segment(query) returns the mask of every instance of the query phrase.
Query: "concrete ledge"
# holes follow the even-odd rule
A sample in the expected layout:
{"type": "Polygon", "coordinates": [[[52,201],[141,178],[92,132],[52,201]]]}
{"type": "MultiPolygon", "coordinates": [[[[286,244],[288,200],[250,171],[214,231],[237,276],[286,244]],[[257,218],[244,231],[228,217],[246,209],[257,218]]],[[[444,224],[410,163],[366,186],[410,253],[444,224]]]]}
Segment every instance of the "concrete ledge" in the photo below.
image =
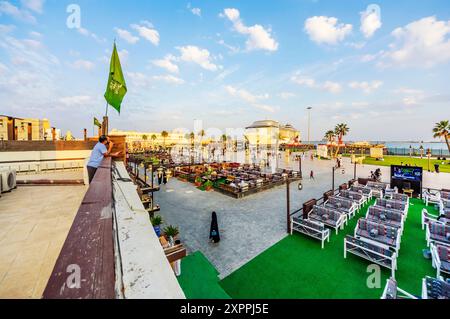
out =
{"type": "Polygon", "coordinates": [[[131,182],[122,179],[130,179],[123,162],[116,162],[113,177],[113,184],[115,203],[115,226],[117,230],[116,242],[117,250],[116,261],[120,261],[122,272],[120,277],[123,294],[122,298],[129,299],[185,299],[185,296],[168,261],[160,242],[153,230],[149,217],[142,204],[137,193],[137,187],[131,182]]]}

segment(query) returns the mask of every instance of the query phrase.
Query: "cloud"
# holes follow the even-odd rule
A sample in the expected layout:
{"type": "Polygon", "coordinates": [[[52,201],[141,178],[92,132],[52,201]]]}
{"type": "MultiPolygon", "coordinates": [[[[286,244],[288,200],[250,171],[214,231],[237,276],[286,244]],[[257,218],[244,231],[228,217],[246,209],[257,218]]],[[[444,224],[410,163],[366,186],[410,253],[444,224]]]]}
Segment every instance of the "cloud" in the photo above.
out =
{"type": "Polygon", "coordinates": [[[339,83],[331,81],[327,81],[323,83],[318,83],[315,79],[308,77],[302,76],[298,71],[296,74],[291,77],[291,81],[299,85],[309,88],[320,89],[331,93],[336,94],[340,93],[342,90],[342,85],[339,83]]]}
{"type": "Polygon", "coordinates": [[[79,59],[81,60],[77,60],[71,65],[76,69],[81,69],[89,71],[93,70],[95,68],[95,64],[92,62],[87,60],[83,60],[79,59]]]}
{"type": "Polygon", "coordinates": [[[192,7],[191,3],[188,3],[187,5],[187,9],[190,10],[191,13],[200,17],[201,17],[201,9],[196,7],[192,7]]]}
{"type": "Polygon", "coordinates": [[[74,96],[63,97],[58,100],[58,102],[68,107],[85,106],[88,104],[92,104],[94,102],[94,98],[90,96],[84,95],[78,95],[74,96]]]}
{"type": "Polygon", "coordinates": [[[100,43],[105,43],[106,41],[106,39],[100,37],[94,33],[93,33],[87,29],[82,27],[81,27],[77,29],[78,33],[79,33],[84,36],[93,38],[95,40],[100,43]]]}
{"type": "Polygon", "coordinates": [[[172,62],[175,61],[176,61],[176,57],[172,55],[167,55],[164,59],[154,60],[151,62],[156,66],[163,68],[172,73],[179,73],[179,66],[172,62]]]}
{"type": "Polygon", "coordinates": [[[243,100],[250,103],[257,103],[258,101],[265,100],[269,98],[269,94],[259,95],[254,95],[247,91],[242,89],[238,89],[232,86],[226,86],[225,88],[228,93],[233,96],[238,97],[243,100]]]}
{"type": "Polygon", "coordinates": [[[43,12],[43,8],[45,1],[46,0],[21,0],[21,4],[28,9],[29,9],[37,13],[42,14],[43,12]]]}
{"type": "Polygon", "coordinates": [[[360,13],[361,17],[361,25],[360,29],[363,34],[366,38],[370,38],[374,35],[377,30],[381,28],[382,24],[381,20],[381,16],[379,12],[375,11],[365,11],[360,13]]]}
{"type": "Polygon", "coordinates": [[[331,93],[336,94],[340,93],[342,91],[342,87],[340,83],[330,81],[327,81],[323,84],[322,88],[327,91],[331,93]]]}
{"type": "Polygon", "coordinates": [[[338,19],[334,17],[317,16],[306,19],[304,28],[306,33],[307,33],[312,41],[318,44],[324,44],[335,45],[344,40],[347,36],[351,34],[353,27],[351,24],[346,24],[338,23],[338,19]]]}
{"type": "Polygon", "coordinates": [[[204,69],[211,71],[216,71],[220,68],[210,60],[212,60],[209,50],[203,49],[196,46],[188,45],[189,46],[177,47],[181,54],[180,59],[183,61],[197,64],[204,69]]]}
{"type": "Polygon", "coordinates": [[[353,89],[358,89],[363,91],[364,93],[369,94],[378,89],[383,85],[383,82],[381,81],[375,81],[369,82],[365,81],[359,82],[354,81],[349,83],[349,87],[353,89]]]}
{"type": "Polygon", "coordinates": [[[269,99],[269,94],[257,95],[251,93],[246,90],[242,89],[239,89],[232,86],[226,86],[225,89],[230,96],[236,97],[248,103],[254,107],[261,110],[268,112],[273,113],[277,110],[276,109],[270,105],[262,104],[261,101],[269,99]]]}
{"type": "Polygon", "coordinates": [[[10,33],[15,30],[16,27],[13,25],[8,25],[0,24],[0,35],[2,35],[10,33]]]}
{"type": "Polygon", "coordinates": [[[246,47],[248,51],[257,50],[264,50],[273,52],[278,50],[279,45],[276,40],[272,37],[270,28],[266,30],[262,25],[256,24],[249,27],[244,24],[240,17],[240,12],[236,9],[232,8],[228,8],[219,16],[225,17],[233,23],[234,30],[239,33],[247,36],[246,47]]]}
{"type": "Polygon", "coordinates": [[[26,10],[20,9],[9,2],[7,1],[0,1],[0,16],[3,14],[10,16],[15,19],[25,22],[30,23],[36,23],[36,18],[26,10]]]}
{"type": "Polygon", "coordinates": [[[162,75],[160,76],[153,76],[153,79],[157,81],[161,81],[172,84],[184,84],[185,82],[183,79],[176,77],[172,75],[162,75]]]}
{"type": "MultiPolygon", "coordinates": [[[[140,23],[142,24],[132,24],[131,27],[137,31],[141,37],[147,40],[156,46],[158,46],[160,41],[160,37],[159,32],[155,29],[151,23],[147,21],[144,21],[140,23]]],[[[132,43],[136,43],[134,42],[129,42],[132,43]]]]}
{"type": "Polygon", "coordinates": [[[288,100],[292,98],[296,97],[296,94],[295,94],[291,92],[281,92],[279,95],[280,98],[284,100],[288,100]]]}
{"type": "Polygon", "coordinates": [[[398,28],[393,31],[391,35],[395,38],[395,42],[390,45],[390,50],[383,55],[384,60],[379,66],[422,67],[430,68],[450,61],[450,21],[439,21],[434,17],[427,17],[413,22],[403,27],[398,28]]]}
{"type": "Polygon", "coordinates": [[[186,83],[183,79],[176,77],[172,75],[163,75],[151,76],[138,72],[127,72],[127,76],[132,82],[134,86],[139,87],[153,87],[154,83],[157,82],[164,82],[166,83],[180,85],[186,83]]]}
{"type": "Polygon", "coordinates": [[[118,36],[122,39],[131,44],[135,44],[139,41],[139,37],[134,36],[128,31],[123,29],[117,28],[115,28],[115,30],[118,36]]]}

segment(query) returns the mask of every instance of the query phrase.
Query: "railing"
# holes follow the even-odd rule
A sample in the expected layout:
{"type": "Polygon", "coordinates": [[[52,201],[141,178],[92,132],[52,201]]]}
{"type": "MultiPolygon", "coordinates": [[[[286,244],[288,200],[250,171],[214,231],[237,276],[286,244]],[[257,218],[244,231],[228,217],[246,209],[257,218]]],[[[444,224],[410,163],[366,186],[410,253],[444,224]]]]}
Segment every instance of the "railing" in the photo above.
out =
{"type": "Polygon", "coordinates": [[[111,158],[105,158],[98,170],[89,188],[79,209],[46,287],[43,295],[43,299],[112,299],[116,297],[115,288],[115,271],[113,225],[113,203],[112,180],[111,174],[112,162],[111,158]]]}

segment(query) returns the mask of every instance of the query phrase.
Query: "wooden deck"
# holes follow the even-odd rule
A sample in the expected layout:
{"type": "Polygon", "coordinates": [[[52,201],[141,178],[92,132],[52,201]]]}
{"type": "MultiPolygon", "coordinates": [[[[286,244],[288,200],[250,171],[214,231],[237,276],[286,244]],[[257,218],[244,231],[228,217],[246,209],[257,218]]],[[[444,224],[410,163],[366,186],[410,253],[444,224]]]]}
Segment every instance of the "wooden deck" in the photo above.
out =
{"type": "Polygon", "coordinates": [[[49,280],[43,295],[43,299],[112,299],[116,298],[115,289],[115,274],[113,228],[113,199],[111,170],[112,164],[111,158],[106,158],[98,169],[94,179],[89,188],[80,207],[49,280]]]}

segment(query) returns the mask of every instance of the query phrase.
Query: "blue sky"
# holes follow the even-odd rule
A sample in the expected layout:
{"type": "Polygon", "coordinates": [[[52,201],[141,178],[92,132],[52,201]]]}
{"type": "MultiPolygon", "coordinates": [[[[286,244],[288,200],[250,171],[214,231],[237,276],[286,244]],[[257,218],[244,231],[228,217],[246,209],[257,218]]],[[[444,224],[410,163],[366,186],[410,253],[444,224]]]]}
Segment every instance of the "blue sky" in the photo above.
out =
{"type": "Polygon", "coordinates": [[[307,116],[305,107],[312,106],[312,139],[321,139],[325,131],[344,121],[351,127],[350,140],[432,140],[431,130],[435,122],[449,118],[450,95],[448,88],[450,65],[450,3],[446,1],[355,1],[310,0],[244,1],[146,1],[86,0],[82,1],[42,0],[0,0],[0,113],[22,117],[48,117],[53,124],[78,136],[84,127],[92,130],[92,116],[102,117],[105,109],[104,93],[113,41],[117,42],[129,90],[119,115],[110,110],[111,127],[130,130],[159,131],[165,129],[186,128],[192,130],[194,119],[202,119],[206,128],[242,128],[259,119],[273,119],[294,125],[306,135],[307,116]],[[79,28],[67,24],[67,7],[73,3],[79,6],[81,19],[79,28]]]}

